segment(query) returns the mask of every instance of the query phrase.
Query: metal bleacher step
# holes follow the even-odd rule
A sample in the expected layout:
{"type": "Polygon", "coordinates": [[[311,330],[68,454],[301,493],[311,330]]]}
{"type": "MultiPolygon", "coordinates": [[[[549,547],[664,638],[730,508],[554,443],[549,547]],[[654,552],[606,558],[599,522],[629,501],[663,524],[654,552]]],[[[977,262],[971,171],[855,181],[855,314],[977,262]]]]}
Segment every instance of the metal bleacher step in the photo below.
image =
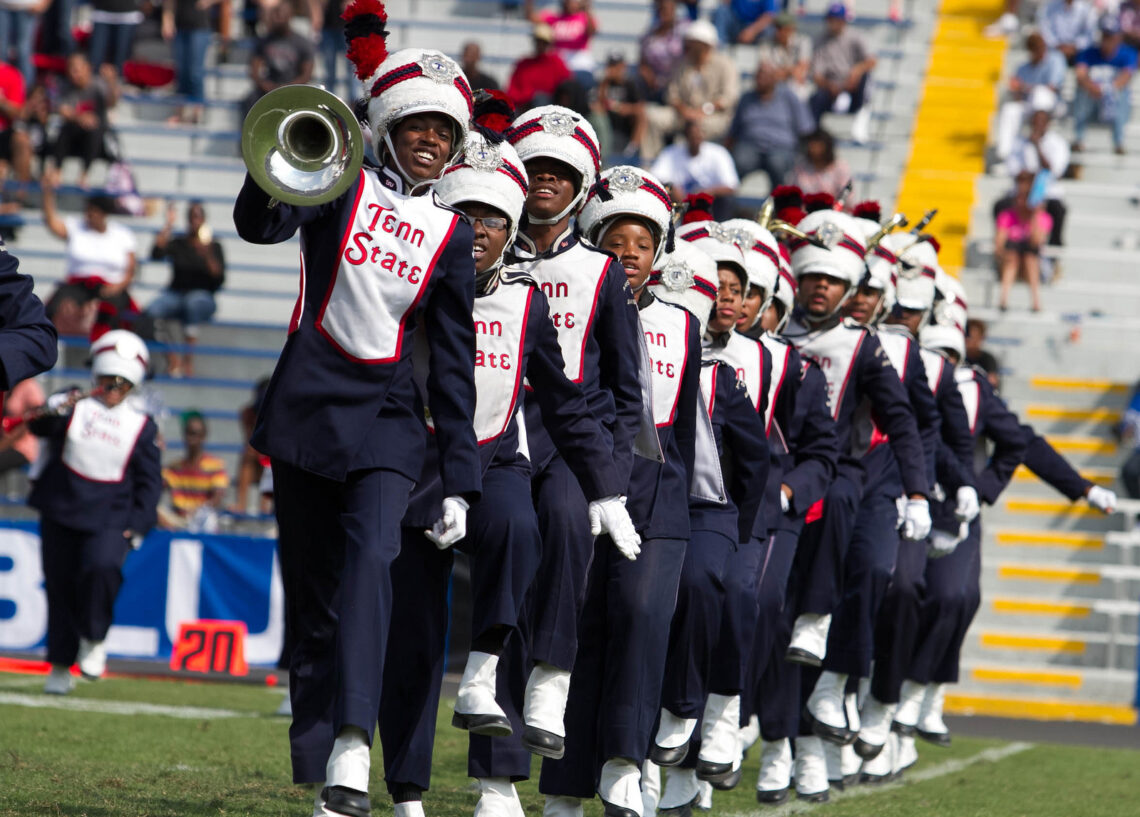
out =
{"type": "Polygon", "coordinates": [[[961,669],[959,691],[975,691],[990,695],[1008,695],[1033,691],[1064,700],[1078,700],[1085,699],[1127,701],[1132,699],[1136,691],[1135,673],[1127,670],[1084,667],[1063,667],[1035,664],[1020,664],[1015,667],[980,660],[964,665],[961,669]]]}
{"type": "Polygon", "coordinates": [[[1055,721],[1087,721],[1131,726],[1137,723],[1137,712],[1131,705],[1123,703],[1107,703],[1097,700],[1082,699],[1071,700],[1035,695],[999,695],[974,692],[957,692],[952,687],[945,697],[945,712],[949,714],[970,715],[1055,721]]]}
{"type": "Polygon", "coordinates": [[[1034,631],[1022,629],[990,629],[981,624],[973,629],[963,645],[962,661],[981,661],[997,665],[1016,666],[1025,663],[1036,663],[1051,667],[1087,667],[1126,671],[1136,669],[1137,636],[1087,631],[1070,631],[1055,629],[1044,631],[1034,631]]]}

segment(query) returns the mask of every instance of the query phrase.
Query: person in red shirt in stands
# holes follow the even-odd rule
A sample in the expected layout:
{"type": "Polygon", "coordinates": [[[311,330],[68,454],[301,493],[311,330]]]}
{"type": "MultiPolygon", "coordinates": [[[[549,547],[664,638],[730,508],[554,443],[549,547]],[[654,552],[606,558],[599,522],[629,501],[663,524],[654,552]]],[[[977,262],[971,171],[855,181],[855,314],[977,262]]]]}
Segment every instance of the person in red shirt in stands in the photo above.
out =
{"type": "MultiPolygon", "coordinates": [[[[30,144],[25,134],[13,129],[13,122],[21,119],[26,98],[26,88],[23,76],[17,68],[4,62],[0,62],[0,162],[3,166],[3,174],[6,175],[8,164],[14,165],[19,172],[22,166],[30,170],[30,144]]],[[[21,176],[20,181],[29,180],[21,176]]]]}
{"type": "Polygon", "coordinates": [[[523,57],[516,63],[509,81],[507,93],[520,113],[530,108],[552,103],[555,91],[562,83],[571,78],[571,73],[562,58],[552,47],[554,36],[551,26],[541,22],[534,25],[532,32],[535,52],[533,56],[523,57]]]}

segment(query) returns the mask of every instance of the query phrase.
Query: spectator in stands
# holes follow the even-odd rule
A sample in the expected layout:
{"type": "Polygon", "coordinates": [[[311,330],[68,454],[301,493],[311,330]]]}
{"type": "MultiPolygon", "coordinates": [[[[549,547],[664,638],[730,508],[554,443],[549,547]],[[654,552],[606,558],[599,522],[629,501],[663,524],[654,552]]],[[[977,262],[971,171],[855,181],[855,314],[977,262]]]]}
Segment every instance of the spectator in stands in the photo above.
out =
{"type": "Polygon", "coordinates": [[[162,528],[211,533],[217,532],[218,513],[229,487],[229,481],[224,462],[218,457],[206,452],[205,447],[208,431],[205,417],[197,410],[183,412],[180,418],[185,449],[185,457],[161,470],[164,488],[170,495],[170,509],[159,506],[159,524],[162,528]]]}
{"type": "Polygon", "coordinates": [[[604,129],[609,131],[610,138],[602,140],[608,145],[607,152],[622,154],[624,162],[635,164],[647,124],[645,95],[639,81],[630,75],[629,69],[624,57],[619,51],[607,57],[606,66],[597,90],[596,105],[598,112],[604,115],[606,120],[604,129]]]}
{"type": "Polygon", "coordinates": [[[1059,51],[1070,65],[1074,64],[1077,54],[1092,45],[1097,27],[1097,13],[1092,3],[1085,0],[1048,0],[1038,7],[1036,19],[1037,27],[1049,48],[1059,51]]]}
{"type": "Polygon", "coordinates": [[[718,51],[718,36],[714,26],[706,20],[695,20],[684,31],[684,60],[668,85],[664,105],[653,105],[648,108],[648,125],[642,147],[643,158],[650,159],[656,156],[670,135],[681,129],[688,120],[700,120],[706,139],[720,141],[727,131],[739,94],[739,71],[731,57],[718,51]]]}
{"type": "Polygon", "coordinates": [[[866,141],[869,131],[869,108],[863,110],[867,101],[870,73],[876,63],[875,57],[870,53],[862,36],[848,26],[846,8],[839,2],[830,6],[825,16],[825,31],[815,43],[810,72],[817,89],[810,99],[811,108],[817,123],[825,112],[857,114],[852,127],[852,137],[859,142],[866,141]]]}
{"type": "Polygon", "coordinates": [[[791,183],[807,193],[824,192],[837,197],[851,179],[851,174],[846,162],[836,157],[834,137],[823,128],[818,128],[803,138],[801,145],[802,152],[793,170],[791,183]]]}
{"type": "Polygon", "coordinates": [[[1055,93],[1059,93],[1066,74],[1065,58],[1057,51],[1050,51],[1041,34],[1034,32],[1026,38],[1025,45],[1029,55],[1028,61],[1019,66],[1009,81],[1007,96],[1000,109],[995,153],[999,161],[1003,161],[1009,156],[1025,117],[1027,102],[1036,88],[1043,87],[1055,93]]]}
{"type": "Polygon", "coordinates": [[[22,74],[26,87],[30,87],[35,79],[35,69],[33,63],[33,47],[41,14],[50,4],[52,0],[0,0],[0,61],[8,61],[10,48],[16,53],[14,63],[22,74]]]}
{"type": "Polygon", "coordinates": [[[649,30],[641,39],[640,46],[639,73],[648,90],[649,100],[655,103],[663,103],[665,91],[669,81],[681,64],[683,52],[683,32],[689,21],[678,18],[676,0],[655,0],[655,19],[649,30]]]}
{"type": "Polygon", "coordinates": [[[135,308],[128,291],[136,270],[136,244],[134,234],[126,227],[107,218],[114,210],[114,201],[105,196],[88,197],[83,215],[61,217],[56,209],[55,188],[59,182],[58,171],[49,170],[45,174],[43,184],[43,212],[45,225],[51,233],[66,242],[66,278],[53,294],[47,305],[48,314],[61,334],[88,334],[95,320],[95,312],[104,307],[118,313],[131,313],[135,308]]]}
{"type": "Polygon", "coordinates": [[[92,0],[91,22],[92,26],[88,49],[92,64],[101,68],[105,65],[112,65],[117,76],[121,76],[123,65],[131,57],[136,27],[143,21],[142,0],[92,0]]]}
{"type": "MultiPolygon", "coordinates": [[[[9,167],[21,164],[23,157],[16,156],[26,147],[27,138],[25,134],[16,130],[15,125],[23,115],[23,111],[26,99],[24,78],[14,66],[0,61],[0,167],[0,178],[6,177],[9,167]],[[18,143],[22,140],[26,143],[23,147],[18,143]]],[[[29,181],[26,177],[20,181],[29,181]]]]}
{"type": "Polygon", "coordinates": [[[794,164],[800,138],[814,130],[814,123],[806,104],[792,90],[786,82],[779,82],[779,71],[771,63],[761,62],[757,67],[754,90],[747,92],[741,97],[724,143],[731,150],[738,174],[742,177],[761,169],[768,177],[771,187],[783,184],[794,164]]]}
{"type": "Polygon", "coordinates": [[[999,388],[1000,380],[1000,365],[995,356],[983,348],[987,334],[988,328],[984,321],[977,319],[969,319],[966,326],[965,337],[965,358],[967,364],[981,368],[986,374],[991,384],[995,389],[999,388]]]}
{"type": "MultiPolygon", "coordinates": [[[[14,469],[22,468],[36,461],[39,454],[39,439],[30,433],[26,425],[21,425],[10,434],[5,435],[0,441],[0,473],[5,473],[14,469]]],[[[44,404],[45,395],[38,382],[32,377],[20,382],[5,395],[3,405],[3,418],[19,418],[44,404]]]]}
{"type": "Polygon", "coordinates": [[[1135,49],[1140,49],[1140,0],[1127,0],[1119,7],[1119,19],[1122,35],[1126,44],[1135,49]]]}
{"type": "Polygon", "coordinates": [[[173,43],[173,52],[177,82],[177,91],[184,99],[184,103],[172,121],[197,124],[202,121],[205,98],[205,70],[206,52],[211,40],[212,30],[209,10],[219,0],[163,0],[161,29],[163,38],[173,43]]]}
{"type": "Polygon", "coordinates": [[[173,351],[168,353],[168,374],[172,376],[193,376],[192,348],[197,341],[199,325],[210,320],[216,311],[215,294],[225,282],[225,261],[221,244],[213,238],[212,231],[206,222],[204,206],[201,201],[191,201],[187,208],[187,233],[171,238],[177,211],[173,206],[168,207],[165,226],[155,239],[151,254],[153,260],[170,259],[173,276],[167,288],[147,307],[146,314],[162,324],[155,326],[163,332],[159,339],[176,344],[180,340],[171,330],[171,323],[180,324],[187,349],[184,355],[173,351]]]}
{"type": "Polygon", "coordinates": [[[732,201],[740,183],[731,155],[724,146],[705,140],[702,122],[696,119],[685,122],[684,139],[663,149],[653,163],[650,172],[667,186],[674,201],[680,202],[690,195],[705,193],[714,197],[714,216],[719,219],[730,218],[732,211],[732,201]]]}
{"type": "Polygon", "coordinates": [[[590,41],[598,29],[596,21],[589,9],[589,0],[561,0],[559,11],[535,12],[533,0],[524,0],[524,13],[533,24],[544,23],[552,29],[554,49],[585,89],[594,85],[594,75],[597,65],[590,49],[590,41]]]}
{"type": "Polygon", "coordinates": [[[476,42],[470,41],[464,44],[461,54],[461,66],[473,91],[484,90],[499,90],[498,80],[481,70],[479,64],[482,55],[480,45],[476,42]]]}
{"type": "Polygon", "coordinates": [[[1017,33],[1020,26],[1019,14],[1020,0],[1005,0],[1003,13],[997,20],[986,27],[983,32],[986,37],[993,38],[1003,38],[1017,33]]]}
{"type": "Polygon", "coordinates": [[[1032,311],[1040,311],[1040,253],[1047,240],[1052,228],[1052,218],[1044,209],[1043,202],[1031,195],[1035,174],[1029,171],[1021,171],[1016,178],[1016,188],[1013,205],[999,214],[997,219],[995,243],[995,255],[1000,271],[1001,286],[999,309],[1004,312],[1008,307],[1008,298],[1014,282],[1019,276],[1024,276],[1029,285],[1032,311]]]}
{"type": "Polygon", "coordinates": [[[244,103],[246,111],[268,92],[284,85],[308,83],[312,79],[314,56],[314,50],[311,41],[291,29],[292,6],[286,2],[281,2],[265,10],[267,33],[257,41],[250,63],[250,76],[254,85],[244,103]]]}
{"type": "MultiPolygon", "coordinates": [[[[264,377],[255,384],[251,402],[240,409],[239,418],[243,433],[244,447],[239,462],[235,501],[231,508],[234,513],[248,513],[249,494],[251,489],[256,490],[264,472],[268,466],[261,456],[249,443],[256,421],[270,381],[270,377],[264,377]]],[[[263,498],[258,504],[259,512],[264,513],[268,512],[270,505],[263,498]]]]}
{"type": "Polygon", "coordinates": [[[81,159],[82,167],[78,182],[81,187],[86,187],[90,165],[97,159],[113,160],[115,153],[108,141],[112,135],[109,122],[109,112],[118,102],[120,91],[116,70],[110,65],[102,65],[97,76],[93,75],[91,64],[82,52],[74,52],[67,57],[67,83],[58,100],[55,111],[62,120],[52,148],[53,168],[60,169],[65,158],[74,157],[81,159]]]}
{"type": "Polygon", "coordinates": [[[770,28],[782,6],[780,0],[721,0],[711,17],[717,29],[721,44],[730,45],[738,43],[753,44],[770,28]]]}
{"type": "Polygon", "coordinates": [[[758,62],[768,62],[777,72],[778,81],[784,82],[802,99],[807,100],[811,91],[808,81],[812,53],[811,39],[805,34],[797,30],[796,16],[788,12],[781,12],[775,19],[772,37],[762,42],[759,48],[758,62]]]}
{"type": "Polygon", "coordinates": [[[343,98],[351,99],[358,95],[353,91],[354,79],[351,66],[346,60],[347,46],[344,34],[344,22],[341,16],[347,4],[347,0],[322,0],[309,0],[311,16],[319,13],[320,23],[315,30],[320,30],[319,48],[323,63],[323,82],[327,89],[334,93],[339,93],[340,78],[343,74],[343,98]]]}
{"type": "Polygon", "coordinates": [[[528,108],[551,104],[558,86],[570,79],[572,75],[562,58],[553,48],[554,33],[548,24],[540,22],[532,27],[533,55],[519,59],[514,66],[506,92],[521,113],[528,108]]]}
{"type": "MultiPolygon", "coordinates": [[[[1006,163],[1006,169],[1014,180],[1023,170],[1034,174],[1039,196],[1043,194],[1045,208],[1052,218],[1052,227],[1048,244],[1061,246],[1064,223],[1067,211],[1063,199],[1064,192],[1061,180],[1066,174],[1070,158],[1070,148],[1066,139],[1050,127],[1057,100],[1056,95],[1047,88],[1041,87],[1035,90],[1029,103],[1031,109],[1029,133],[1015,143],[1006,163]]],[[[1013,205],[1013,194],[996,202],[994,216],[1013,205]]]]}
{"type": "Polygon", "coordinates": [[[1073,104],[1074,132],[1073,151],[1082,151],[1086,127],[1093,121],[1111,123],[1115,151],[1119,156],[1125,154],[1125,130],[1131,115],[1130,82],[1137,68],[1138,56],[1136,49],[1124,44],[1118,21],[1107,14],[1100,22],[1101,33],[1099,45],[1086,48],[1076,58],[1076,71],[1077,89],[1073,104]]]}
{"type": "Polygon", "coordinates": [[[38,157],[42,165],[48,154],[49,147],[48,130],[51,117],[51,106],[45,85],[37,84],[30,89],[18,119],[13,120],[9,159],[16,179],[21,182],[29,182],[33,179],[32,163],[34,157],[38,157]]]}

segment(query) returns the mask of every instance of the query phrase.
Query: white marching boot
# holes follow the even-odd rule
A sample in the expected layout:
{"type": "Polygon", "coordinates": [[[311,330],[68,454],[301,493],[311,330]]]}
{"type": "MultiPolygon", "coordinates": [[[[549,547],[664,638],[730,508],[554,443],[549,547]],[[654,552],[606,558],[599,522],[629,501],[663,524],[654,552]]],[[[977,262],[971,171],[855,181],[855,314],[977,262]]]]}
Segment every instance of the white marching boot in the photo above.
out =
{"type": "Polygon", "coordinates": [[[84,678],[91,680],[101,678],[105,671],[107,658],[105,646],[103,641],[96,641],[80,638],[77,659],[77,663],[84,678]]]}
{"type": "Polygon", "coordinates": [[[543,817],[583,817],[583,806],[580,798],[565,796],[554,796],[548,795],[545,799],[543,811],[543,817]]]}
{"type": "Polygon", "coordinates": [[[700,792],[699,781],[694,769],[682,768],[673,768],[666,771],[666,784],[658,808],[658,813],[672,817],[689,817],[692,813],[692,809],[700,801],[700,792]]]}
{"type": "Polygon", "coordinates": [[[902,736],[913,737],[918,720],[921,712],[921,708],[926,689],[925,685],[908,680],[902,683],[900,694],[900,700],[894,714],[891,729],[902,736]]]}
{"type": "Polygon", "coordinates": [[[696,777],[709,782],[716,788],[731,789],[738,783],[741,756],[740,741],[740,695],[726,696],[713,693],[707,697],[702,723],[701,745],[696,766],[696,777]]]}
{"type": "Polygon", "coordinates": [[[899,736],[889,731],[887,737],[880,751],[873,757],[864,761],[860,777],[860,783],[871,785],[885,783],[894,779],[899,736]]]}
{"type": "Polygon", "coordinates": [[[708,781],[699,781],[698,786],[699,796],[696,805],[696,809],[707,812],[711,811],[713,794],[714,788],[708,781]]]}
{"type": "Polygon", "coordinates": [[[526,749],[535,754],[554,759],[561,759],[565,752],[565,735],[564,718],[570,683],[570,673],[545,663],[537,663],[530,674],[526,685],[523,716],[525,726],[521,742],[526,749]]]}
{"type": "MultiPolygon", "coordinates": [[[[418,800],[412,800],[399,803],[395,803],[393,807],[394,817],[425,817],[422,801],[418,800]]],[[[478,804],[476,807],[476,813],[478,813],[478,804]]]]}
{"type": "Polygon", "coordinates": [[[820,676],[805,706],[805,714],[813,733],[820,738],[838,744],[848,743],[852,735],[848,723],[845,696],[845,689],[848,675],[824,670],[820,676]]]}
{"type": "Polygon", "coordinates": [[[452,718],[452,725],[475,734],[496,737],[510,736],[513,730],[504,710],[497,704],[495,696],[498,656],[484,652],[470,651],[460,684],[452,718]]]}
{"type": "Polygon", "coordinates": [[[624,758],[610,758],[603,764],[597,793],[602,800],[606,817],[642,817],[643,802],[640,785],[641,775],[641,768],[631,760],[624,758]]]}
{"type": "Polygon", "coordinates": [[[642,781],[641,785],[643,806],[642,815],[655,815],[661,798],[661,767],[647,759],[642,766],[642,781]]]}
{"type": "Polygon", "coordinates": [[[509,778],[503,777],[479,778],[480,798],[474,810],[474,817],[526,817],[523,809],[516,790],[509,778]]]}
{"type": "Polygon", "coordinates": [[[857,754],[866,760],[874,758],[883,750],[891,730],[891,725],[896,705],[883,703],[869,693],[860,714],[861,726],[854,747],[857,754]]]}
{"type": "Polygon", "coordinates": [[[795,742],[794,779],[798,799],[810,802],[826,802],[829,798],[829,788],[826,759],[824,753],[822,740],[814,736],[809,737],[796,737],[795,742]]]}
{"type": "Polygon", "coordinates": [[[831,614],[812,614],[807,613],[799,615],[794,624],[792,636],[785,657],[789,662],[816,667],[821,666],[826,653],[827,641],[831,620],[831,614]]]}
{"type": "Polygon", "coordinates": [[[326,784],[320,793],[326,811],[336,814],[343,814],[352,817],[367,817],[371,811],[368,796],[370,764],[370,749],[365,731],[357,727],[345,726],[336,738],[326,766],[326,784]]]}
{"type": "Polygon", "coordinates": [[[45,683],[43,690],[44,694],[57,695],[66,695],[73,691],[75,687],[75,678],[71,673],[69,667],[61,665],[52,665],[51,669],[45,683]]]}
{"type": "Polygon", "coordinates": [[[760,740],[760,725],[757,715],[753,714],[746,725],[740,729],[739,738],[739,743],[742,755],[742,758],[756,742],[760,740]]]}
{"type": "Polygon", "coordinates": [[[666,767],[676,766],[684,760],[688,752],[690,740],[697,724],[697,719],[681,718],[663,707],[660,712],[658,729],[653,744],[650,748],[650,759],[659,766],[666,767]]]}
{"type": "Polygon", "coordinates": [[[896,775],[900,775],[904,771],[914,765],[917,761],[918,755],[915,738],[912,736],[906,736],[900,735],[898,738],[898,748],[895,760],[895,766],[894,771],[896,775]]]}
{"type": "Polygon", "coordinates": [[[760,759],[760,771],[756,786],[756,796],[759,803],[770,805],[777,805],[785,802],[789,797],[793,762],[790,740],[786,739],[763,743],[760,759]]]}
{"type": "Polygon", "coordinates": [[[949,746],[951,742],[950,732],[942,717],[944,698],[944,685],[931,683],[926,686],[916,727],[917,736],[933,744],[944,747],[949,746]]]}

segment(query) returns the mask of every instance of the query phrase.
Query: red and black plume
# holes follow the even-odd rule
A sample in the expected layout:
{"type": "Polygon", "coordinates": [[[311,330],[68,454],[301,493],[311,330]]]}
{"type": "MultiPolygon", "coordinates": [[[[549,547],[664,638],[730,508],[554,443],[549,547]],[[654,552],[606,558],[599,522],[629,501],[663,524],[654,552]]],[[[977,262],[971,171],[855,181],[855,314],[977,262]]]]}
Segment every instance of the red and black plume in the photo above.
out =
{"type": "Polygon", "coordinates": [[[882,213],[880,204],[877,201],[869,200],[858,203],[853,209],[851,214],[855,217],[865,219],[876,222],[882,222],[882,213]]]}
{"type": "Polygon", "coordinates": [[[775,211],[779,211],[788,207],[803,208],[803,195],[802,190],[798,187],[790,185],[778,185],[771,193],[775,211]]]}
{"type": "Polygon", "coordinates": [[[713,197],[706,193],[698,193],[687,196],[685,200],[686,209],[682,220],[682,224],[713,220],[713,197]]]}
{"type": "Polygon", "coordinates": [[[387,33],[386,24],[388,18],[384,4],[379,0],[354,0],[344,10],[342,18],[345,22],[344,34],[347,47],[347,57],[354,64],[356,76],[362,81],[367,81],[375,72],[388,55],[386,44],[387,33]]]}
{"type": "Polygon", "coordinates": [[[835,205],[835,197],[829,193],[823,192],[805,194],[803,201],[804,201],[803,208],[809,213],[825,210],[834,209],[835,205]]]}
{"type": "Polygon", "coordinates": [[[941,245],[937,238],[933,235],[929,233],[922,233],[919,239],[928,243],[932,246],[936,253],[940,253],[941,245]]]}
{"type": "Polygon", "coordinates": [[[480,133],[488,142],[497,144],[502,142],[515,117],[515,109],[511,100],[503,92],[496,90],[479,90],[475,95],[472,122],[473,129],[480,133]]]}
{"type": "Polygon", "coordinates": [[[776,211],[775,218],[792,226],[797,226],[806,214],[802,208],[795,206],[788,206],[776,211]]]}

